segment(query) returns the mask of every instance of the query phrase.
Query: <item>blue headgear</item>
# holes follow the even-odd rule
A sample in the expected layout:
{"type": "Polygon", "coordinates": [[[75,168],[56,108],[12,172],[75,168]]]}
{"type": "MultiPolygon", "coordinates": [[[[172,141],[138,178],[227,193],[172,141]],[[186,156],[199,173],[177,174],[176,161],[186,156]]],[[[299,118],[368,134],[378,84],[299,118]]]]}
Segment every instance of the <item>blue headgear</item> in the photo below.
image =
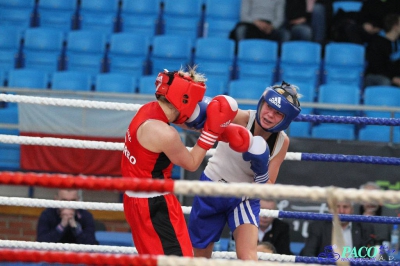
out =
{"type": "Polygon", "coordinates": [[[263,129],[268,132],[278,132],[284,130],[288,128],[293,119],[297,117],[301,110],[300,108],[300,104],[297,97],[297,93],[293,86],[283,81],[281,85],[275,85],[266,89],[258,102],[256,118],[257,122],[261,126],[259,114],[262,107],[265,102],[271,107],[283,114],[284,114],[283,120],[273,127],[268,129],[264,128],[263,129]]]}

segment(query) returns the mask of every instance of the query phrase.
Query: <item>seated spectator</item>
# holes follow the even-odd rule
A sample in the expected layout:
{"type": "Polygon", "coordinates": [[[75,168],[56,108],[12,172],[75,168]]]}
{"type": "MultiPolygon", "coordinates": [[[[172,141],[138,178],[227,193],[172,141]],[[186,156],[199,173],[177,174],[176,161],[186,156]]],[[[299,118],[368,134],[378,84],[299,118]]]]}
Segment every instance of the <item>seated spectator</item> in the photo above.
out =
{"type": "Polygon", "coordinates": [[[236,43],[243,39],[266,39],[278,41],[282,41],[284,33],[281,28],[285,18],[285,0],[271,0],[267,1],[263,0],[241,0],[241,12],[240,21],[231,32],[229,38],[235,40],[236,43]]]}
{"type": "MultiPolygon", "coordinates": [[[[260,216],[259,227],[259,242],[270,242],[275,248],[278,254],[292,255],[290,248],[290,229],[289,224],[277,218],[269,217],[264,217],[260,216]]],[[[276,210],[276,202],[272,200],[260,200],[260,209],[267,209],[276,210]]]]}
{"type": "MultiPolygon", "coordinates": [[[[375,239],[376,245],[381,245],[383,241],[390,241],[391,225],[389,224],[377,223],[373,223],[374,230],[375,234],[375,239]]],[[[381,216],[382,214],[383,206],[380,205],[376,203],[366,202],[365,203],[359,206],[359,214],[361,215],[374,216],[381,216]]],[[[368,182],[360,186],[360,189],[371,190],[381,190],[381,188],[374,182],[368,182]]]]}
{"type": "Polygon", "coordinates": [[[259,242],[257,246],[257,252],[269,253],[273,254],[277,253],[275,248],[274,245],[269,242],[259,242]]]}
{"type": "Polygon", "coordinates": [[[332,6],[332,0],[306,0],[307,8],[306,6],[307,14],[307,19],[312,28],[312,32],[313,36],[312,41],[322,44],[326,43],[327,39],[327,30],[330,26],[332,18],[333,7],[332,6]]]}
{"type": "MultiPolygon", "coordinates": [[[[338,243],[332,243],[332,233],[333,221],[314,221],[309,224],[308,229],[308,236],[306,239],[304,248],[301,250],[300,255],[303,256],[317,257],[319,254],[324,253],[327,248],[338,243]]],[[[357,251],[361,247],[369,245],[374,236],[374,230],[372,225],[367,223],[353,222],[342,221],[341,224],[345,246],[356,247],[357,251]]],[[[338,214],[354,214],[354,208],[352,203],[348,202],[339,202],[336,207],[338,214]]]]}
{"type": "Polygon", "coordinates": [[[400,13],[400,6],[397,0],[365,0],[360,11],[349,17],[343,11],[336,14],[335,17],[342,16],[342,19],[338,19],[334,24],[341,24],[336,29],[336,38],[332,41],[341,42],[348,42],[366,45],[383,29],[384,21],[385,16],[390,13],[400,13]]]}
{"type": "Polygon", "coordinates": [[[400,33],[400,14],[389,14],[385,17],[384,24],[384,36],[379,35],[374,37],[368,45],[366,51],[366,58],[368,65],[366,71],[364,86],[385,85],[392,85],[400,87],[400,39],[399,41],[400,33]]]}
{"type": "MultiPolygon", "coordinates": [[[[90,244],[97,245],[98,243],[95,237],[95,225],[93,217],[89,211],[80,209],[75,210],[75,209],[62,208],[58,209],[54,208],[47,208],[40,215],[37,226],[37,241],[40,242],[66,243],[85,244],[90,244]]],[[[78,190],[60,189],[55,196],[55,200],[74,201],[80,200],[79,192],[78,190]]]]}
{"type": "Polygon", "coordinates": [[[307,20],[307,9],[306,0],[286,0],[285,17],[285,34],[284,41],[292,40],[296,40],[311,41],[313,34],[312,30],[307,20]]]}

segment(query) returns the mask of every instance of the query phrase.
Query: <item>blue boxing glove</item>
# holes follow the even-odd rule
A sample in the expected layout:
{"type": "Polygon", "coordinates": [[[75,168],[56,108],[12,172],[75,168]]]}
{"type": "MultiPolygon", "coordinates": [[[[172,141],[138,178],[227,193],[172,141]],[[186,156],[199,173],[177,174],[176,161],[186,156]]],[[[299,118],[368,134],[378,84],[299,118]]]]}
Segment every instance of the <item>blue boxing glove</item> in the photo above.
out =
{"type": "Polygon", "coordinates": [[[245,161],[250,161],[251,166],[249,167],[253,170],[254,174],[254,181],[257,183],[266,183],[269,179],[268,169],[270,153],[269,148],[264,138],[260,136],[254,136],[250,147],[247,152],[243,152],[242,156],[245,161]]]}
{"type": "Polygon", "coordinates": [[[206,110],[209,103],[212,99],[212,98],[205,96],[204,96],[202,101],[199,102],[196,107],[193,113],[185,123],[188,128],[193,128],[198,130],[203,128],[206,120],[206,110]]]}

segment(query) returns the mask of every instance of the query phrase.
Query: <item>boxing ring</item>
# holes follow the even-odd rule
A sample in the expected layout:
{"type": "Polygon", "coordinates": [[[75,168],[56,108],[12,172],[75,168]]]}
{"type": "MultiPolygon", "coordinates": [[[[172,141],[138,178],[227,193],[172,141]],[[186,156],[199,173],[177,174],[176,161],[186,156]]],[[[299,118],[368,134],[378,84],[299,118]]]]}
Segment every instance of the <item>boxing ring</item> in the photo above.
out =
{"type": "MultiPolygon", "coordinates": [[[[126,190],[150,192],[169,192],[177,195],[230,196],[245,196],[266,199],[292,199],[309,202],[327,202],[331,208],[339,201],[347,200],[355,203],[372,202],[379,204],[400,204],[400,191],[371,191],[333,187],[314,187],[286,185],[234,184],[180,180],[147,180],[92,176],[5,171],[0,173],[0,185],[33,186],[52,188],[70,188],[100,191],[107,190],[122,192],[126,190]]],[[[134,247],[96,246],[68,244],[43,243],[24,241],[0,240],[0,261],[17,262],[38,262],[99,265],[237,265],[268,265],[276,263],[283,265],[322,264],[337,265],[400,265],[400,261],[365,260],[361,261],[340,261],[330,258],[305,257],[301,256],[259,253],[259,262],[235,260],[235,252],[214,252],[211,260],[199,258],[184,258],[172,256],[160,256],[138,255],[134,247]]],[[[93,108],[128,111],[136,111],[141,105],[107,102],[0,94],[0,101],[75,107],[82,108],[93,108]]],[[[0,135],[0,142],[9,144],[40,145],[86,149],[110,150],[123,151],[123,143],[35,137],[0,135]]],[[[95,210],[122,211],[122,203],[77,202],[69,202],[27,198],[7,197],[0,197],[0,205],[35,207],[67,208],[95,210]]],[[[278,218],[292,218],[312,220],[331,220],[338,226],[340,220],[374,223],[400,224],[400,218],[396,217],[352,215],[324,214],[301,212],[289,212],[273,210],[262,210],[260,215],[278,218]]],[[[288,152],[285,160],[306,161],[341,162],[393,165],[400,165],[400,158],[372,156],[365,156],[334,154],[294,153],[288,152]]],[[[297,121],[375,125],[400,126],[400,119],[302,115],[296,118],[297,121]]],[[[334,226],[334,239],[339,251],[343,246],[343,242],[334,226]]],[[[190,213],[190,207],[182,206],[184,213],[190,213]]],[[[214,150],[210,150],[207,154],[212,156],[214,150]]]]}

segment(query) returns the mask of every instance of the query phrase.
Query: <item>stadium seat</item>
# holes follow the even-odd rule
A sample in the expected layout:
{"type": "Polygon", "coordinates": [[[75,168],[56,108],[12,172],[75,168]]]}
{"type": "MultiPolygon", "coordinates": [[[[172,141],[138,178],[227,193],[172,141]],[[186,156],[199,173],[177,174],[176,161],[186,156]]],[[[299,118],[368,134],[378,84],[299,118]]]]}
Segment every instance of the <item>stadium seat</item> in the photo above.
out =
{"type": "Polygon", "coordinates": [[[241,5],[240,0],[217,0],[219,1],[211,0],[205,0],[205,11],[204,26],[204,30],[203,37],[215,37],[228,38],[230,31],[234,28],[236,24],[240,19],[240,9],[241,5]]]}
{"type": "Polygon", "coordinates": [[[77,28],[77,6],[78,0],[40,0],[37,5],[38,19],[37,26],[48,28],[55,28],[61,30],[65,33],[73,29],[77,28]]]}
{"type": "Polygon", "coordinates": [[[143,94],[155,94],[156,88],[155,83],[157,75],[151,75],[147,76],[143,76],[139,78],[139,80],[138,93],[143,94]]]}
{"type": "Polygon", "coordinates": [[[103,71],[104,67],[104,61],[106,45],[106,34],[95,31],[91,31],[80,30],[76,31],[70,31],[67,36],[66,57],[65,70],[88,72],[94,76],[103,71]]]}
{"type": "Polygon", "coordinates": [[[359,12],[361,9],[363,2],[364,1],[339,1],[335,0],[337,1],[333,1],[332,5],[333,9],[333,14],[336,14],[340,9],[345,12],[359,12]]]}
{"type": "Polygon", "coordinates": [[[122,246],[133,247],[134,243],[132,238],[132,234],[128,232],[121,232],[101,231],[96,231],[95,233],[95,237],[96,239],[99,243],[99,245],[116,246],[122,246]]]}
{"type": "Polygon", "coordinates": [[[171,70],[178,70],[182,67],[183,69],[192,64],[192,52],[193,46],[191,38],[186,36],[168,35],[158,35],[153,38],[153,48],[152,53],[150,59],[152,65],[151,70],[151,74],[157,75],[157,74],[165,69],[171,70]]]}
{"type": "Polygon", "coordinates": [[[355,140],[356,138],[355,133],[355,129],[354,125],[344,124],[321,124],[319,125],[314,125],[311,130],[311,134],[312,138],[324,139],[341,140],[355,140]]]}
{"type": "Polygon", "coordinates": [[[269,85],[271,85],[275,82],[278,59],[278,43],[274,41],[257,39],[243,39],[238,44],[237,69],[237,79],[259,79],[268,82],[269,85]]]}
{"type": "Polygon", "coordinates": [[[304,83],[308,83],[316,87],[319,85],[320,74],[321,58],[321,45],[318,43],[307,41],[287,41],[282,44],[282,49],[280,61],[280,80],[283,80],[289,83],[294,83],[294,81],[300,81],[304,83]]]}
{"type": "MultiPolygon", "coordinates": [[[[0,170],[20,170],[20,144],[12,144],[0,143],[0,170]]],[[[18,117],[18,110],[16,106],[12,107],[4,108],[0,109],[0,124],[5,123],[10,123],[2,119],[12,116],[18,117]]],[[[0,128],[0,134],[9,135],[14,135],[19,136],[19,130],[15,129],[6,129],[0,128]]]]}
{"type": "Polygon", "coordinates": [[[96,76],[95,91],[100,92],[104,92],[127,93],[136,93],[137,82],[136,78],[128,74],[120,73],[101,73],[96,76]]]}
{"type": "Polygon", "coordinates": [[[194,64],[198,66],[198,71],[205,74],[207,78],[215,77],[223,79],[227,87],[230,80],[232,79],[235,55],[234,53],[235,45],[234,41],[226,38],[214,37],[208,37],[206,38],[197,38],[195,45],[194,64]]]}
{"type": "Polygon", "coordinates": [[[0,26],[11,25],[17,27],[21,30],[31,27],[33,24],[34,18],[34,14],[35,0],[0,0],[0,26]]]}
{"type": "MultiPolygon", "coordinates": [[[[365,88],[364,93],[364,105],[369,106],[394,107],[400,106],[400,90],[393,86],[370,86],[365,88]]],[[[366,125],[359,130],[359,140],[364,141],[389,142],[391,137],[391,129],[389,126],[379,125],[366,125]]],[[[367,110],[363,112],[365,117],[388,118],[394,117],[390,111],[383,111],[367,110]]]]}
{"type": "MultiPolygon", "coordinates": [[[[360,105],[360,91],[358,86],[354,85],[330,84],[323,84],[319,87],[318,94],[318,103],[327,104],[335,104],[356,105],[360,105]]],[[[344,108],[339,108],[337,109],[317,109],[316,113],[320,115],[345,116],[355,116],[360,114],[357,110],[347,110],[344,108]]]]}
{"type": "Polygon", "coordinates": [[[44,89],[47,89],[49,80],[48,73],[44,71],[37,69],[14,69],[9,72],[8,85],[8,87],[19,88],[44,89]]]}
{"type": "Polygon", "coordinates": [[[363,45],[350,43],[330,43],[325,46],[325,57],[323,67],[323,83],[331,83],[340,84],[357,85],[361,90],[362,86],[363,76],[365,65],[365,48],[363,45]]]}
{"type": "Polygon", "coordinates": [[[143,34],[150,37],[160,33],[160,12],[161,14],[160,1],[162,0],[148,0],[144,1],[140,0],[122,0],[120,19],[121,18],[120,26],[120,30],[124,32],[139,33],[143,34]]]}
{"type": "MultiPolygon", "coordinates": [[[[306,138],[310,138],[311,136],[311,130],[312,124],[311,122],[293,121],[290,125],[287,131],[288,136],[291,137],[306,138]]],[[[313,109],[311,108],[301,108],[301,115],[313,114],[313,109]]]]}
{"type": "Polygon", "coordinates": [[[163,34],[172,35],[181,35],[188,36],[192,38],[192,42],[194,42],[196,38],[200,37],[202,33],[201,31],[202,13],[202,0],[181,1],[177,2],[176,0],[163,0],[164,7],[163,10],[162,22],[163,34]]]}
{"type": "Polygon", "coordinates": [[[144,35],[140,34],[124,32],[116,33],[111,35],[108,56],[108,63],[109,65],[108,70],[111,72],[117,72],[130,74],[136,77],[147,74],[149,65],[150,38],[144,35]]]}
{"type": "Polygon", "coordinates": [[[263,93],[268,84],[267,82],[258,80],[233,80],[229,82],[228,91],[228,95],[232,97],[237,100],[239,104],[239,108],[246,110],[251,109],[255,110],[262,93],[263,93]],[[255,102],[254,104],[240,103],[241,100],[252,100],[255,102]]]}
{"type": "Polygon", "coordinates": [[[21,41],[22,37],[21,32],[18,27],[6,25],[0,27],[0,70],[4,71],[5,78],[7,78],[8,71],[15,68],[20,66],[21,61],[20,54],[20,49],[21,41]]]}
{"type": "Polygon", "coordinates": [[[82,72],[72,71],[61,71],[53,73],[51,83],[51,90],[60,90],[81,91],[91,91],[92,85],[92,78],[90,74],[82,72]]]}
{"type": "Polygon", "coordinates": [[[38,69],[49,72],[49,73],[63,69],[62,68],[62,56],[64,40],[64,32],[58,29],[46,28],[31,28],[26,30],[24,35],[23,58],[23,68],[29,68],[38,69]]]}
{"type": "MultiPolygon", "coordinates": [[[[399,144],[400,142],[400,126],[395,126],[397,127],[393,127],[393,142],[397,144],[399,144]]],[[[400,119],[400,113],[395,113],[395,118],[400,119]]]]}
{"type": "Polygon", "coordinates": [[[119,0],[95,0],[97,1],[89,0],[80,0],[79,17],[79,29],[85,30],[98,31],[105,33],[110,34],[116,31],[119,5],[119,0]]]}
{"type": "Polygon", "coordinates": [[[219,78],[211,77],[212,78],[207,78],[206,85],[206,89],[205,96],[212,97],[219,95],[227,94],[227,88],[224,80],[219,78]]]}

